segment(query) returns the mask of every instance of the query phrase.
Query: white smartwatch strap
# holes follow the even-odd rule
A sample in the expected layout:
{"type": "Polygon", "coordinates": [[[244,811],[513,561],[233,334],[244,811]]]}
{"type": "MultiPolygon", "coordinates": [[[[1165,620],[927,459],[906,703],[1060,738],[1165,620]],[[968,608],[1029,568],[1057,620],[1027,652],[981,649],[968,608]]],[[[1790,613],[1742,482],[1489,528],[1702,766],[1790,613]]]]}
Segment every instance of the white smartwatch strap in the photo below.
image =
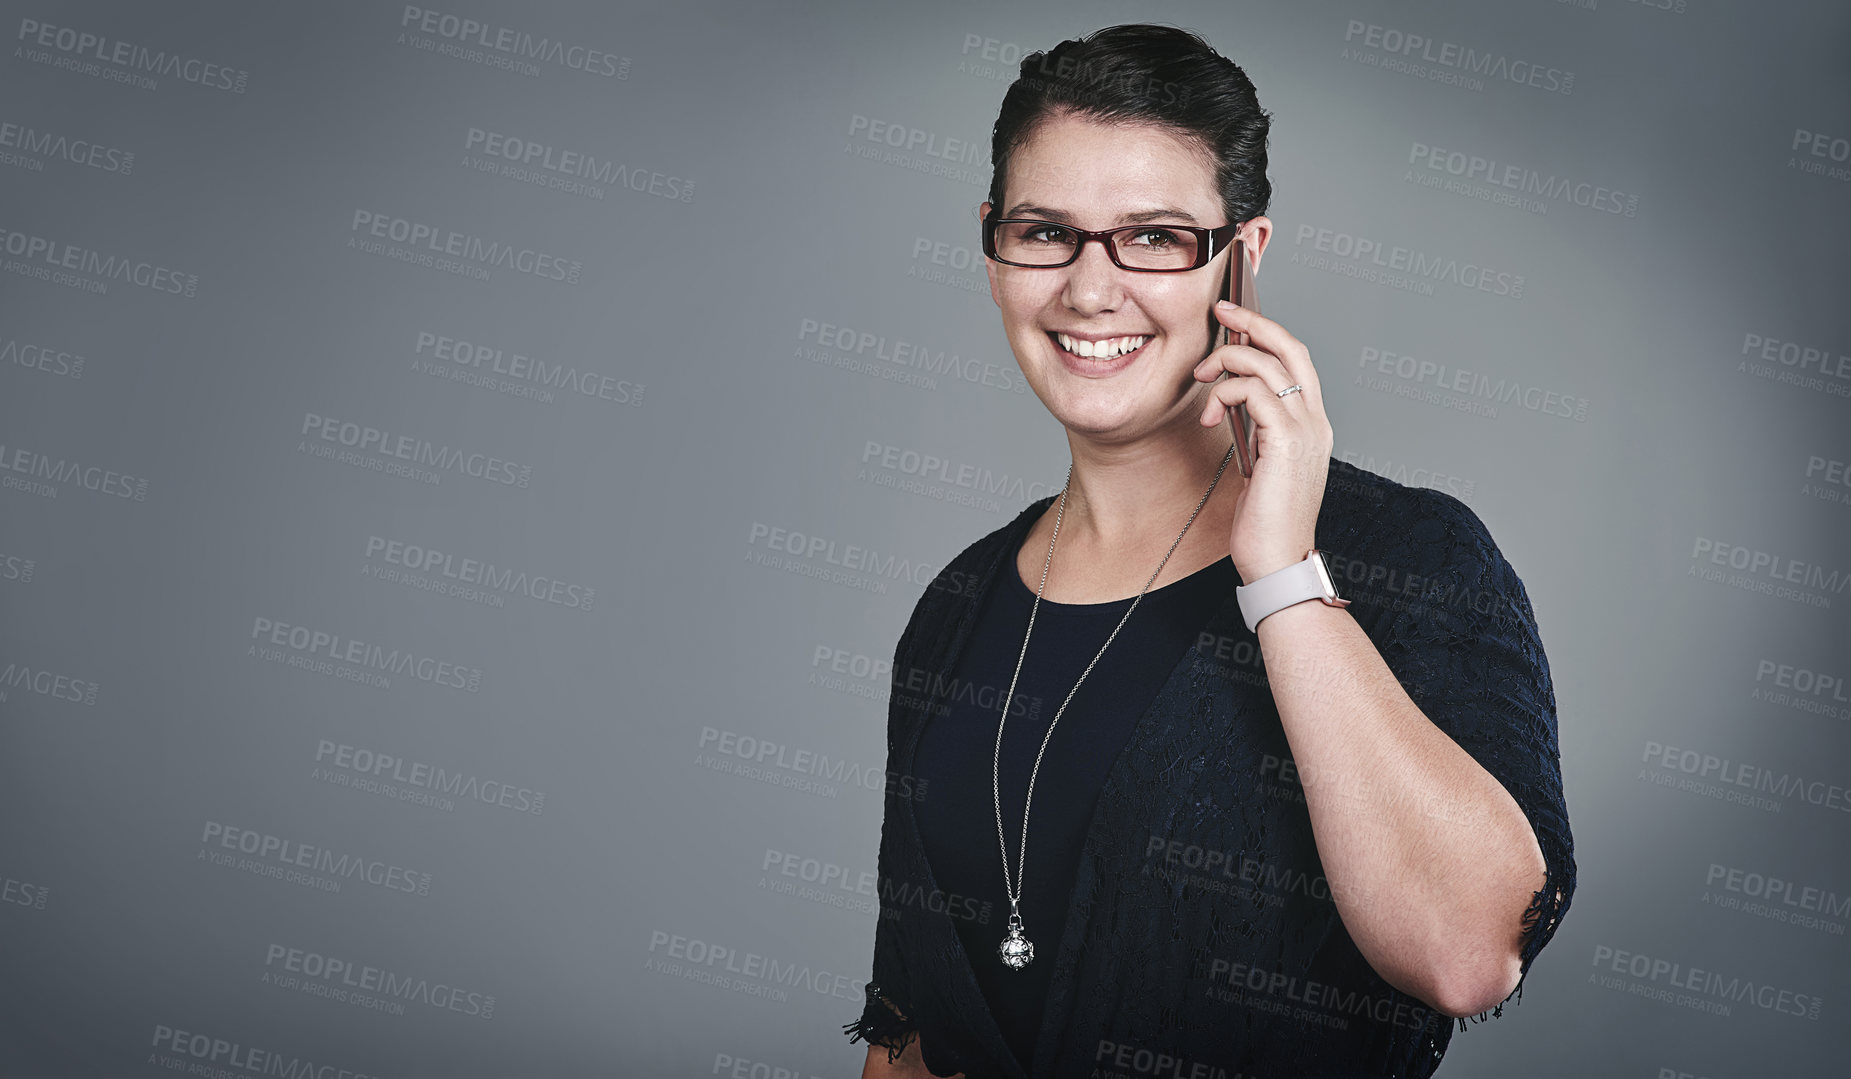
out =
{"type": "Polygon", "coordinates": [[[1318,599],[1329,605],[1341,607],[1349,605],[1349,601],[1338,598],[1333,584],[1329,581],[1319,552],[1313,548],[1303,560],[1268,574],[1247,585],[1236,586],[1237,600],[1247,627],[1255,631],[1261,620],[1280,609],[1311,599],[1318,599]]]}

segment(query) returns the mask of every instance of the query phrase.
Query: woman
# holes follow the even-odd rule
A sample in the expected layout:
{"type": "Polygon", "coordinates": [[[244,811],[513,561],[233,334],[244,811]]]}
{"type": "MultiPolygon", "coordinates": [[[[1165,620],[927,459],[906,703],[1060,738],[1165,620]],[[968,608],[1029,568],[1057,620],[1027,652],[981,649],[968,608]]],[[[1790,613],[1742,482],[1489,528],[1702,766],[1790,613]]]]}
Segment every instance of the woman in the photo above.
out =
{"type": "Polygon", "coordinates": [[[888,770],[926,782],[888,788],[879,856],[882,907],[865,1012],[847,1030],[870,1043],[863,1076],[1429,1076],[1460,1018],[1503,1006],[1559,923],[1575,887],[1572,843],[1561,795],[1552,686],[1526,590],[1477,517],[1450,495],[1401,485],[1330,458],[1333,437],[1308,349],[1279,323],[1217,301],[1238,239],[1256,269],[1269,243],[1266,117],[1244,72],[1193,35],[1163,26],[1118,26],[1026,58],[995,124],[991,196],[980,208],[992,295],[1027,382],[1066,431],[1073,461],[1066,486],[960,553],[921,598],[895,652],[888,770]],[[1232,468],[1234,406],[1250,410],[1258,448],[1250,477],[1232,468]],[[1216,345],[1222,327],[1248,343],[1216,345]]]}

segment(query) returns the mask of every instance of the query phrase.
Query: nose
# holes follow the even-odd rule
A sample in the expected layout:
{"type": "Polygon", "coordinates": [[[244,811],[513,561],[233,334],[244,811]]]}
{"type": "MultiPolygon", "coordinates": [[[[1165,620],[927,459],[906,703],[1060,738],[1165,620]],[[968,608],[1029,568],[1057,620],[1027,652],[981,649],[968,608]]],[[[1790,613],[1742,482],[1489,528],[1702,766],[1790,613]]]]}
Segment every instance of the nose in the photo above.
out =
{"type": "Polygon", "coordinates": [[[1103,238],[1089,238],[1089,242],[1083,243],[1076,260],[1065,269],[1067,277],[1061,298],[1068,308],[1079,314],[1087,316],[1109,312],[1116,309],[1122,298],[1122,271],[1113,263],[1103,238]]]}

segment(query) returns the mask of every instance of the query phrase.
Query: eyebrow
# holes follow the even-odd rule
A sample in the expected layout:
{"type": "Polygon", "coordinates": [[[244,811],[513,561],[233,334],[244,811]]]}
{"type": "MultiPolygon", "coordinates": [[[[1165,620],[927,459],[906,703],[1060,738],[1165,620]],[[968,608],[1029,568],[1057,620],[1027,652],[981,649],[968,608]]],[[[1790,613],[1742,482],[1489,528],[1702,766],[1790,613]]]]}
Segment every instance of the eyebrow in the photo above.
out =
{"type": "MultiPolygon", "coordinates": [[[[1121,218],[1122,222],[1135,224],[1167,219],[1175,219],[1190,223],[1197,223],[1197,218],[1182,209],[1166,207],[1125,214],[1121,218]]],[[[1071,215],[1061,210],[1032,204],[1022,203],[1013,207],[1003,216],[1011,218],[1026,216],[1070,224],[1073,220],[1071,215]]]]}

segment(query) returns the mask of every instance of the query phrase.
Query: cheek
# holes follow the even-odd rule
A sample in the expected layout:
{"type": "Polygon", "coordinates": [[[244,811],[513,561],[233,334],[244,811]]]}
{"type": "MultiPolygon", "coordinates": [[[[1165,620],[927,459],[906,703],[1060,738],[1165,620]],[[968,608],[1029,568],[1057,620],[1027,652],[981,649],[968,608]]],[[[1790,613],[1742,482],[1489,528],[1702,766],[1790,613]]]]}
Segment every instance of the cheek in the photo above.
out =
{"type": "Polygon", "coordinates": [[[1203,293],[1193,288],[1186,289],[1178,288],[1159,295],[1149,296],[1146,301],[1148,310],[1152,311],[1161,322],[1166,332],[1176,336],[1190,339],[1207,334],[1214,319],[1212,307],[1218,296],[1212,293],[1203,293]]]}
{"type": "Polygon", "coordinates": [[[1058,298],[1058,288],[1044,281],[1023,278],[1015,275],[1001,275],[992,283],[992,295],[1006,316],[1014,320],[1026,321],[1034,319],[1058,298]]]}

